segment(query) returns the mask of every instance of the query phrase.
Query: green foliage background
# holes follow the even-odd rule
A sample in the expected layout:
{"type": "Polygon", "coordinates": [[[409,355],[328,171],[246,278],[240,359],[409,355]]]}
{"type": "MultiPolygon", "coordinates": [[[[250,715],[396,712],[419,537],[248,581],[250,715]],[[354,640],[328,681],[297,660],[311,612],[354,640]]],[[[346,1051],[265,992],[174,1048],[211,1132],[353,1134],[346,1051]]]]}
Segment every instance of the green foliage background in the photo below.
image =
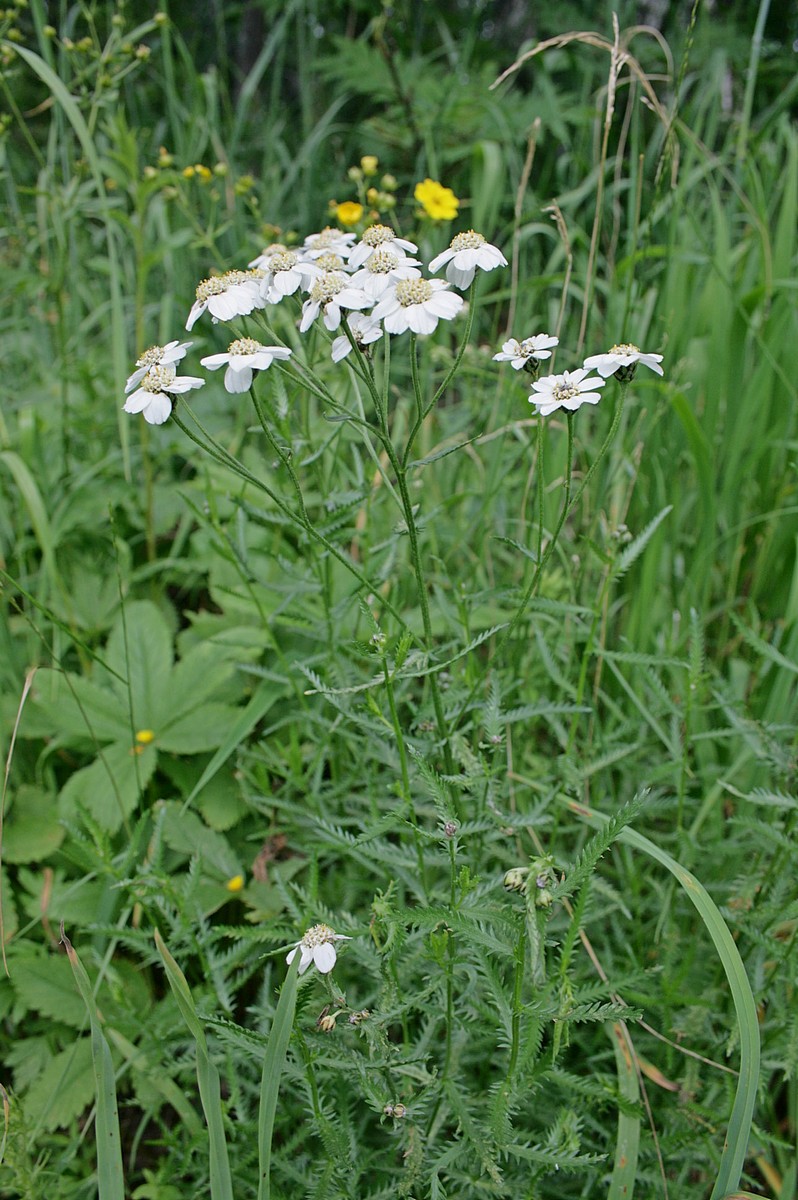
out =
{"type": "MultiPolygon", "coordinates": [[[[138,1200],[171,1200],[215,1187],[196,1084],[194,1051],[152,939],[157,928],[187,977],[218,1075],[237,1197],[255,1194],[260,1073],[288,945],[319,920],[350,936],[327,990],[312,972],[301,991],[275,1119],[274,1194],[620,1196],[612,1158],[624,1118],[636,1129],[638,1195],[714,1195],[743,1034],[707,924],[675,880],[636,848],[628,824],[700,879],[731,930],[754,993],[764,1058],[743,1183],[759,1195],[796,1196],[795,697],[798,650],[796,479],[796,5],[667,6],[660,25],[624,41],[640,72],[624,67],[603,146],[614,10],[623,36],[643,17],[635,5],[402,4],[78,5],[31,3],[3,10],[3,279],[0,403],[0,736],[9,761],[1,882],[8,975],[0,981],[0,1081],[10,1095],[0,1195],[49,1199],[98,1195],[92,1112],[96,1093],[87,1010],[57,939],[62,920],[87,970],[117,1079],[127,1193],[138,1200]],[[328,202],[357,198],[347,170],[369,153],[399,181],[397,220],[414,230],[413,184],[429,174],[463,198],[462,220],[450,230],[418,226],[427,258],[458,228],[480,228],[513,262],[480,284],[473,337],[455,382],[422,430],[413,482],[455,769],[445,781],[425,663],[402,632],[421,628],[400,516],[353,426],[335,422],[312,396],[268,376],[272,426],[299,466],[315,526],[374,581],[380,605],[224,465],[203,456],[173,422],[154,430],[119,413],[130,364],[147,345],[179,336],[200,277],[248,261],[274,236],[302,238],[328,221],[328,202]],[[665,380],[637,375],[617,437],[565,528],[530,609],[502,650],[496,628],[511,619],[534,571],[539,477],[547,531],[560,513],[567,437],[550,422],[542,465],[526,387],[491,360],[505,336],[559,327],[566,368],[622,339],[664,353],[665,380]],[[501,887],[505,871],[551,857],[553,906],[543,913],[501,887]],[[412,814],[404,807],[385,674],[411,746],[412,814]],[[598,36],[554,43],[494,89],[496,77],[537,42],[587,30],[598,36]],[[611,1030],[626,1019],[641,1074],[624,1077],[611,1030]],[[595,842],[579,806],[621,819],[595,842]],[[314,1025],[323,1004],[342,1012],[330,1037],[314,1025]],[[26,674],[39,668],[17,725],[26,674]],[[384,670],[369,639],[386,635],[384,670]]],[[[208,429],[290,499],[290,488],[246,408],[215,385],[195,405],[208,429]]],[[[590,469],[613,419],[608,398],[576,419],[576,479],[590,469]]],[[[454,361],[458,335],[441,331],[423,350],[424,384],[432,394],[454,361]]],[[[222,330],[198,324],[192,355],[222,349],[222,330]]],[[[352,393],[318,342],[311,347],[327,385],[352,393]]],[[[395,343],[396,413],[411,380],[395,343]]]]}

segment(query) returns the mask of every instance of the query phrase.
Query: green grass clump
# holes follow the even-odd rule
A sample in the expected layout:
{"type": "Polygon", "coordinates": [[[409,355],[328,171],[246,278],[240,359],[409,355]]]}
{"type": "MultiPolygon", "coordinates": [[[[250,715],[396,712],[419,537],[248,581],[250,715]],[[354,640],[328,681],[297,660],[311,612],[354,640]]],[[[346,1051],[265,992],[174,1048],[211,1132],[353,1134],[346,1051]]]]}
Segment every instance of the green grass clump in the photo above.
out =
{"type": "Polygon", "coordinates": [[[2,15],[4,351],[0,430],[0,662],[4,744],[0,1195],[24,1200],[409,1196],[795,1196],[796,1076],[795,692],[798,661],[795,453],[797,144],[777,15],[743,6],[730,17],[672,5],[662,32],[635,26],[635,10],[584,21],[577,6],[528,27],[482,3],[457,17],[432,4],[407,14],[310,3],[215,9],[207,25],[178,4],[135,24],[121,7],[31,5],[2,15]],[[198,283],[339,221],[357,238],[378,222],[415,244],[423,266],[471,228],[505,253],[508,265],[481,272],[429,335],[383,333],[333,363],[329,344],[344,331],[302,317],[307,290],[217,324],[206,311],[184,332],[198,283]],[[663,371],[605,380],[598,403],[541,417],[529,402],[531,382],[626,342],[661,355],[663,371]],[[124,412],[126,378],[147,346],[193,342],[174,370],[205,385],[167,398],[163,425],[124,412]],[[243,337],[285,350],[239,395],[200,363],[243,337]],[[519,371],[494,357],[505,342],[548,331],[560,340],[552,357],[519,371]]]}

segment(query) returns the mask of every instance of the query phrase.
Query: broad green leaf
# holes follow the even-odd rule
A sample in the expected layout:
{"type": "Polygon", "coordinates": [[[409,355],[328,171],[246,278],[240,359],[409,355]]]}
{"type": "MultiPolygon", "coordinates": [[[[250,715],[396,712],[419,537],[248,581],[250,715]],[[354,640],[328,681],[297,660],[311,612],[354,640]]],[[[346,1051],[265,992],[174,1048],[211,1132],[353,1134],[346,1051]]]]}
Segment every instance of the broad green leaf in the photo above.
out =
{"type": "Polygon", "coordinates": [[[170,715],[194,710],[230,682],[236,673],[234,665],[214,645],[204,644],[193,647],[184,658],[176,663],[171,674],[166,706],[158,722],[167,725],[170,715]]]}
{"type": "Polygon", "coordinates": [[[194,712],[178,714],[172,722],[161,729],[157,729],[157,745],[162,749],[171,753],[184,754],[200,753],[218,746],[226,739],[229,731],[235,724],[240,715],[240,709],[220,703],[208,702],[194,712]]]}
{"type": "Polygon", "coordinates": [[[129,743],[108,745],[91,765],[76,772],[70,777],[59,796],[59,810],[63,818],[75,818],[80,808],[85,808],[98,823],[110,833],[116,832],[135,808],[155,769],[157,752],[154,744],[142,747],[139,754],[129,743]]]}
{"type": "Polygon", "coordinates": [[[26,1093],[23,1102],[27,1121],[32,1125],[39,1125],[48,1132],[66,1126],[78,1117],[93,1101],[95,1094],[95,1080],[92,1062],[91,1040],[88,1036],[76,1040],[74,1044],[54,1056],[26,1093]]]}
{"type": "Polygon", "coordinates": [[[164,802],[163,836],[166,843],[171,849],[190,857],[196,856],[224,881],[241,872],[241,863],[224,837],[206,826],[197,814],[183,809],[177,802],[164,802]]]}
{"type": "Polygon", "coordinates": [[[124,688],[113,676],[109,677],[112,686],[127,698],[129,692],[133,723],[137,729],[154,727],[168,697],[169,682],[173,658],[172,634],[159,608],[149,601],[135,601],[126,605],[115,622],[106,647],[105,660],[111,668],[128,681],[128,689],[124,688]]]}
{"type": "Polygon", "coordinates": [[[6,815],[3,833],[3,860],[9,863],[37,862],[47,858],[59,847],[66,833],[57,816],[57,803],[55,797],[31,785],[22,785],[16,793],[10,810],[6,815]]]}
{"type": "Polygon", "coordinates": [[[12,983],[18,997],[28,1009],[78,1029],[82,1028],[86,1021],[85,1005],[76,991],[72,971],[66,958],[60,955],[46,951],[32,953],[28,950],[14,953],[12,947],[9,951],[9,965],[12,983]]]}
{"type": "Polygon", "coordinates": [[[61,743],[77,739],[82,743],[118,741],[131,736],[131,721],[126,701],[105,688],[84,677],[41,668],[36,675],[30,711],[23,714],[20,732],[22,736],[56,736],[61,743]]]}

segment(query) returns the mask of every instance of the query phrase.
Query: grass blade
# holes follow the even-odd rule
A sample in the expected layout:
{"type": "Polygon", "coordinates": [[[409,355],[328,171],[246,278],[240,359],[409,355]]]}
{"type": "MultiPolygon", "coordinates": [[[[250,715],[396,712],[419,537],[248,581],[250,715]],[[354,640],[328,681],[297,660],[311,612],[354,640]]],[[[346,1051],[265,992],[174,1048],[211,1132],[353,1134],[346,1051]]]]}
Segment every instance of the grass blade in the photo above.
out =
{"type": "MultiPolygon", "coordinates": [[[[742,1173],[751,1126],[759,1076],[760,1060],[759,1028],[754,998],[741,957],[729,929],[716,905],[697,878],[668,854],[636,831],[626,828],[619,835],[618,840],[649,855],[673,874],[699,913],[716,948],[729,984],[738,1024],[740,1059],[738,1084],[716,1178],[710,1200],[718,1200],[735,1191],[742,1173]]],[[[601,827],[607,818],[574,802],[569,802],[570,809],[594,827],[601,827]]]]}
{"type": "Polygon", "coordinates": [[[223,1123],[219,1073],[209,1057],[205,1035],[198,1018],[186,979],[178,965],[167,949],[157,929],[155,935],[156,946],[160,955],[174,996],[184,1020],[196,1042],[197,1052],[197,1075],[200,1097],[209,1133],[211,1200],[233,1200],[232,1183],[223,1123]]]}
{"type": "MultiPolygon", "coordinates": [[[[640,1131],[640,1117],[629,1115],[619,1108],[618,1127],[614,1163],[607,1200],[632,1200],[637,1168],[640,1131]]],[[[636,1105],[639,1101],[639,1088],[637,1076],[624,1026],[619,1021],[607,1027],[611,1037],[615,1054],[620,1094],[626,1100],[636,1105]]]]}
{"type": "Polygon", "coordinates": [[[264,1060],[261,1084],[258,1128],[259,1170],[258,1200],[270,1200],[271,1145],[279,1088],[279,1082],[285,1059],[293,1023],[298,987],[298,970],[301,959],[297,953],[292,962],[281,991],[264,1060]]]}
{"type": "Polygon", "coordinates": [[[114,1069],[109,1046],[103,1033],[89,978],[67,936],[61,923],[61,941],[65,948],[79,990],[88,1010],[91,1029],[91,1043],[96,1092],[96,1115],[95,1130],[97,1150],[98,1200],[125,1200],[124,1178],[114,1069]]]}

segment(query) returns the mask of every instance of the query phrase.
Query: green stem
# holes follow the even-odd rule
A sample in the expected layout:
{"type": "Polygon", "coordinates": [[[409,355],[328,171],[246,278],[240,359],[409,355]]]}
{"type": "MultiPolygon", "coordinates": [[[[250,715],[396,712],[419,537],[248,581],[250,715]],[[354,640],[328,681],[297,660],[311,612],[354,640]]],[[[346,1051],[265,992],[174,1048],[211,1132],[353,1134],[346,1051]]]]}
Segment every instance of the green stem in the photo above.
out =
{"type": "Polygon", "coordinates": [[[403,731],[396,706],[393,684],[386,657],[382,655],[382,664],[391,719],[399,753],[403,795],[412,824],[420,881],[425,894],[427,894],[425,863],[412,794],[408,767],[407,754],[403,731]]]}
{"type": "Polygon", "coordinates": [[[216,461],[225,466],[268,496],[282,513],[327,549],[360,583],[371,594],[380,596],[380,601],[405,630],[408,626],[400,614],[387,598],[380,593],[378,586],[366,577],[344,553],[310,523],[305,521],[270,488],[253,474],[238,460],[220,447],[184,401],[184,405],[206,440],[199,438],[173,410],[171,418],[186,435],[216,461]]]}
{"type": "Polygon", "coordinates": [[[596,457],[589,468],[575,496],[570,499],[573,450],[573,413],[567,413],[568,427],[568,441],[565,489],[565,499],[557,525],[544,553],[539,559],[531,582],[514,617],[504,632],[496,648],[496,656],[502,650],[525,614],[528,604],[536,592],[544,570],[556,546],[559,535],[569,514],[578,504],[587,487],[615,437],[621,421],[628,385],[622,383],[620,396],[610,429],[596,457]]]}
{"type": "Polygon", "coordinates": [[[506,1076],[508,1089],[512,1081],[517,1066],[520,1050],[520,1030],[522,1007],[522,994],[526,956],[526,935],[527,923],[525,918],[521,923],[521,929],[515,952],[515,965],[512,1004],[510,1056],[506,1076]]]}

